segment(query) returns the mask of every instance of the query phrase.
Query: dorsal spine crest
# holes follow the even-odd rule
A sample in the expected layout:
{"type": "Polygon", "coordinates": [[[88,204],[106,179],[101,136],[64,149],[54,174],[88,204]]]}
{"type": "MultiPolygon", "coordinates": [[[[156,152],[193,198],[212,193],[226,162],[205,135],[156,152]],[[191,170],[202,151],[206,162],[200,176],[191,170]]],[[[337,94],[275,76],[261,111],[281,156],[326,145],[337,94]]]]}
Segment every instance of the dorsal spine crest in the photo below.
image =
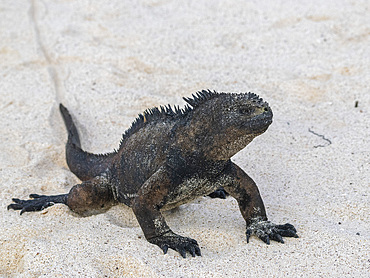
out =
{"type": "Polygon", "coordinates": [[[215,91],[207,90],[198,91],[195,95],[193,94],[193,98],[182,98],[188,103],[182,109],[178,106],[173,106],[169,105],[151,108],[146,110],[136,118],[129,129],[124,133],[122,137],[120,147],[125,139],[126,138],[137,131],[141,128],[147,123],[154,122],[160,119],[169,119],[178,117],[183,116],[187,114],[192,111],[205,102],[221,94],[215,91]]]}

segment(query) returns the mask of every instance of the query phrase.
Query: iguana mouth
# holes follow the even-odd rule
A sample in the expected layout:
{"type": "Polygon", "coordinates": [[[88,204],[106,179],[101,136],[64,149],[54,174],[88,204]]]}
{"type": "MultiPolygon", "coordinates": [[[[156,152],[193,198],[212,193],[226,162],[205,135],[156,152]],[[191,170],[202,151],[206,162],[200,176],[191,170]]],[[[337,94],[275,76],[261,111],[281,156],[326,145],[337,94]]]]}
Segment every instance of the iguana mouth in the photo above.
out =
{"type": "Polygon", "coordinates": [[[248,132],[252,132],[256,134],[259,133],[263,133],[269,126],[272,122],[273,115],[271,109],[267,106],[264,107],[264,112],[255,116],[251,119],[245,122],[242,122],[242,128],[247,130],[248,132]]]}

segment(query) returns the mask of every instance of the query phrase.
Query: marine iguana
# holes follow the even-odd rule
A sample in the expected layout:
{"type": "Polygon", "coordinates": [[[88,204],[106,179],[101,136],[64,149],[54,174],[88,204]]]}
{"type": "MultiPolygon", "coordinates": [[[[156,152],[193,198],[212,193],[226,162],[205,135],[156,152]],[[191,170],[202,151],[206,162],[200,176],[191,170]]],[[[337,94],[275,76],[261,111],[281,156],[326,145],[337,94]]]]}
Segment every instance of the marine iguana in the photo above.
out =
{"type": "Polygon", "coordinates": [[[118,149],[108,154],[93,154],[82,150],[77,129],[68,110],[60,103],[60,108],[68,133],[68,140],[66,144],[66,158],[69,169],[83,182],[72,187],[68,194],[48,196],[35,194],[31,194],[29,200],[12,199],[14,203],[9,205],[8,209],[21,210],[21,214],[25,212],[42,210],[56,203],[66,204],[73,212],[84,215],[91,212],[107,209],[116,204],[121,203],[131,207],[148,241],[159,246],[166,255],[168,248],[176,249],[185,259],[187,251],[193,256],[202,254],[196,240],[176,234],[170,229],[160,211],[173,208],[222,188],[237,200],[241,212],[246,222],[247,243],[251,235],[255,235],[268,244],[273,240],[284,243],[282,236],[297,237],[296,230],[292,224],[276,225],[267,220],[265,208],[256,184],[242,169],[232,162],[230,158],[245,147],[257,136],[265,132],[272,122],[272,111],[268,104],[254,93],[220,93],[204,90],[184,99],[188,104],[183,108],[167,106],[149,109],[138,116],[131,126],[123,135],[118,149]]]}

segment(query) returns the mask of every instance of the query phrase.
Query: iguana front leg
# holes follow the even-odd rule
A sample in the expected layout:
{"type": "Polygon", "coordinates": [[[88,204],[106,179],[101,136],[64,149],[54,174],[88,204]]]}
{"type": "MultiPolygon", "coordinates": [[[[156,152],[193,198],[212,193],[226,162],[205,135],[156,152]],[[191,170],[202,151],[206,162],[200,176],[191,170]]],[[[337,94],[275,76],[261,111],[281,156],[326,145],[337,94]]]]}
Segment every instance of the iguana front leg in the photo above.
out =
{"type": "Polygon", "coordinates": [[[224,186],[225,190],[233,197],[237,200],[240,210],[247,225],[247,229],[246,233],[248,242],[251,235],[255,235],[268,244],[270,244],[270,239],[283,243],[284,243],[282,236],[291,237],[298,237],[296,230],[293,225],[289,224],[281,225],[277,225],[267,220],[265,208],[261,196],[255,183],[245,172],[234,163],[230,163],[229,167],[226,168],[223,174],[220,178],[225,179],[226,183],[224,186]]]}
{"type": "Polygon", "coordinates": [[[178,235],[173,232],[166,223],[164,218],[159,210],[165,205],[171,191],[175,185],[169,168],[164,166],[163,166],[147,180],[138,192],[138,196],[132,201],[132,208],[146,238],[150,243],[158,245],[166,255],[168,248],[176,250],[185,258],[186,256],[186,252],[189,252],[193,257],[201,255],[200,249],[196,240],[178,235]]]}

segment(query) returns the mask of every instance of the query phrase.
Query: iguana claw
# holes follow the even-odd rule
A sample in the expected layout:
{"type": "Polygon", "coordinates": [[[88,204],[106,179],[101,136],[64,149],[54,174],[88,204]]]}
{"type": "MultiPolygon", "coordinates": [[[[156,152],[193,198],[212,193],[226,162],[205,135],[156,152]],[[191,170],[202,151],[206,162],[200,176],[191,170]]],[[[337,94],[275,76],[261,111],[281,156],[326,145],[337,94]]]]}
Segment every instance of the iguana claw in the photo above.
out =
{"type": "Polygon", "coordinates": [[[251,223],[247,228],[246,234],[247,238],[247,243],[249,243],[249,239],[251,235],[255,235],[267,244],[270,244],[270,239],[284,244],[283,236],[288,237],[292,237],[299,238],[293,225],[287,223],[283,225],[277,225],[268,221],[258,221],[258,220],[251,223]]]}
{"type": "Polygon", "coordinates": [[[184,258],[186,258],[186,252],[189,252],[194,258],[196,255],[201,256],[201,252],[197,242],[196,240],[189,238],[180,236],[172,232],[167,232],[166,234],[148,240],[150,243],[158,245],[163,251],[165,255],[168,251],[168,247],[180,253],[180,255],[184,258]]]}
{"type": "Polygon", "coordinates": [[[11,199],[14,203],[8,205],[7,209],[20,210],[20,214],[23,214],[25,212],[40,211],[55,204],[56,203],[65,203],[66,197],[66,195],[61,195],[49,196],[34,194],[30,194],[29,197],[33,199],[27,200],[23,200],[16,198],[11,199]]]}

